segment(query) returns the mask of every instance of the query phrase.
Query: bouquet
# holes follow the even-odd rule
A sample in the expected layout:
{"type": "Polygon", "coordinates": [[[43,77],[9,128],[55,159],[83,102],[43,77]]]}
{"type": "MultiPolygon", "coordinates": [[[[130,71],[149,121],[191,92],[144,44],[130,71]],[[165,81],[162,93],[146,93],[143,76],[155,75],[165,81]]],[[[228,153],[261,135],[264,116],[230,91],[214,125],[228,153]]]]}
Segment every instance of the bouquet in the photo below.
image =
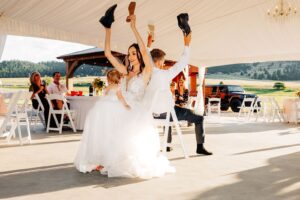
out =
{"type": "Polygon", "coordinates": [[[99,95],[105,87],[106,86],[104,81],[102,80],[100,79],[102,78],[95,78],[93,82],[92,83],[92,84],[97,95],[99,95]]]}

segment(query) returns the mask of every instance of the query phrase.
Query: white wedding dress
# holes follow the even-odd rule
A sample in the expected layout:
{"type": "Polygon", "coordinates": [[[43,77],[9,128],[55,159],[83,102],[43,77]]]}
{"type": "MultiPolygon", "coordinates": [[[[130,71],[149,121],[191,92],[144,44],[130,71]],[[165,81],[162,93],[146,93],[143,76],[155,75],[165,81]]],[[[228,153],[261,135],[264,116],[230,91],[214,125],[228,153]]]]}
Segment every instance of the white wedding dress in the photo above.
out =
{"type": "Polygon", "coordinates": [[[166,173],[171,172],[175,172],[174,168],[170,166],[168,159],[160,153],[160,144],[158,132],[153,126],[152,121],[152,115],[146,111],[141,102],[144,94],[145,88],[142,76],[135,76],[129,82],[126,89],[126,82],[124,78],[121,83],[121,90],[125,98],[131,109],[127,110],[118,99],[116,95],[116,90],[112,90],[105,96],[98,101],[90,111],[87,117],[81,142],[74,162],[77,169],[81,172],[89,172],[93,170],[99,165],[105,167],[101,172],[105,172],[110,177],[137,177],[145,179],[162,176],[166,173]]]}

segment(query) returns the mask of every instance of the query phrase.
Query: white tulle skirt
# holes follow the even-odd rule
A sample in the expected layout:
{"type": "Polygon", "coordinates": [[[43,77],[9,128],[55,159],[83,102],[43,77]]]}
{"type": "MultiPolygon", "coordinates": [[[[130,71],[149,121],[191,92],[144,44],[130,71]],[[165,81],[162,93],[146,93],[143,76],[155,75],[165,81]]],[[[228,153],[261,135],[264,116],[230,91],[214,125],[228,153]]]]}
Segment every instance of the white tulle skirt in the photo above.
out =
{"type": "Polygon", "coordinates": [[[107,173],[108,177],[137,177],[145,179],[162,176],[166,173],[171,172],[175,172],[174,168],[170,166],[168,159],[160,153],[160,144],[158,132],[152,125],[152,118],[151,114],[147,113],[142,106],[138,103],[131,104],[131,109],[127,110],[117,99],[108,98],[104,97],[96,103],[89,113],[86,120],[81,143],[74,162],[77,169],[81,172],[89,172],[93,170],[99,165],[104,166],[102,172],[107,173]]]}

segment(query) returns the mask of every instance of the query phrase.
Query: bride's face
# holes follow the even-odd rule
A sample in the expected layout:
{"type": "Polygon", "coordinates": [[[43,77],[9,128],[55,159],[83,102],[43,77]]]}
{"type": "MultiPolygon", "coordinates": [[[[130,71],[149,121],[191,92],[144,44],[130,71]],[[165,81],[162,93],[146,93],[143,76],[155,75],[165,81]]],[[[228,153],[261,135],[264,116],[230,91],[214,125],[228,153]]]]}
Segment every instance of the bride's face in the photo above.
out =
{"type": "Polygon", "coordinates": [[[135,47],[130,47],[128,51],[128,59],[131,66],[139,66],[140,64],[139,59],[138,61],[137,50],[135,47]]]}

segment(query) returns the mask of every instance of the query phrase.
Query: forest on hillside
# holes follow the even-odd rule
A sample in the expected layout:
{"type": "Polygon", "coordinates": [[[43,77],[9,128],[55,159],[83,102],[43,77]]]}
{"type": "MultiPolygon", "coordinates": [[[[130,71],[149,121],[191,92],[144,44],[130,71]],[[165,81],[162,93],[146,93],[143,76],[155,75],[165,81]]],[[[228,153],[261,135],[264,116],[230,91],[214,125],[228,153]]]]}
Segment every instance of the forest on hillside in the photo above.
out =
{"type": "MultiPolygon", "coordinates": [[[[250,63],[236,64],[221,66],[212,67],[208,68],[207,77],[213,77],[215,78],[227,76],[229,77],[233,77],[237,79],[245,79],[268,80],[278,80],[282,81],[291,80],[300,80],[300,61],[280,61],[278,62],[272,62],[250,63]]],[[[0,78],[8,78],[25,77],[29,77],[32,72],[36,71],[40,72],[42,76],[52,76],[52,72],[59,71],[65,77],[65,63],[63,62],[53,61],[34,63],[26,61],[13,60],[11,61],[4,61],[0,62],[0,78]]],[[[75,71],[74,76],[101,76],[105,75],[108,68],[104,67],[88,65],[82,65],[75,71]]]]}
{"type": "MultiPolygon", "coordinates": [[[[59,71],[64,77],[66,72],[65,65],[65,63],[63,62],[52,61],[35,63],[26,61],[13,60],[11,61],[4,61],[0,62],[0,78],[12,78],[25,77],[29,77],[32,72],[37,71],[43,76],[52,76],[53,72],[59,71]]],[[[101,76],[105,75],[108,68],[106,67],[95,66],[89,65],[83,64],[85,65],[82,65],[75,71],[74,76],[101,76]]]]}
{"type": "Polygon", "coordinates": [[[300,80],[300,61],[279,61],[277,62],[270,62],[252,63],[238,64],[228,65],[213,67],[208,68],[208,76],[212,76],[217,77],[223,75],[227,75],[232,76],[238,78],[242,78],[262,80],[279,80],[283,81],[292,80],[300,80]]]}

